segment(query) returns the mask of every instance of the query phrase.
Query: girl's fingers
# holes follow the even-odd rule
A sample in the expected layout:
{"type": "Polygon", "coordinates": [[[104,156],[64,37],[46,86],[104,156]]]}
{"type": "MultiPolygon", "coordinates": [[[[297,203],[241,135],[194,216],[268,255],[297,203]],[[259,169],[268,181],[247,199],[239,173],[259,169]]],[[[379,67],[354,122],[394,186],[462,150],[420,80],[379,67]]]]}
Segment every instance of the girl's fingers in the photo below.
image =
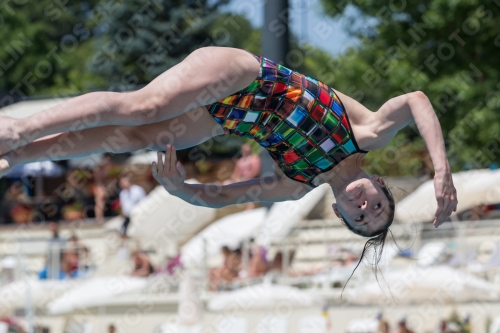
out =
{"type": "Polygon", "coordinates": [[[158,164],[157,168],[158,174],[162,174],[163,172],[164,166],[163,168],[162,152],[160,151],[158,151],[158,164]]]}
{"type": "Polygon", "coordinates": [[[435,214],[435,218],[438,219],[442,211],[442,208],[441,207],[437,207],[439,208],[437,209],[435,214]]]}
{"type": "Polygon", "coordinates": [[[177,161],[176,154],[176,150],[174,146],[171,146],[171,157],[170,166],[170,170],[176,170],[176,165],[177,161]]]}
{"type": "Polygon", "coordinates": [[[153,177],[155,177],[156,178],[158,173],[157,172],[157,167],[156,162],[152,162],[152,173],[153,177]]]}
{"type": "Polygon", "coordinates": [[[165,172],[169,172],[170,170],[170,169],[171,151],[170,146],[171,145],[167,144],[165,152],[166,157],[165,158],[165,165],[164,163],[165,172]]]}

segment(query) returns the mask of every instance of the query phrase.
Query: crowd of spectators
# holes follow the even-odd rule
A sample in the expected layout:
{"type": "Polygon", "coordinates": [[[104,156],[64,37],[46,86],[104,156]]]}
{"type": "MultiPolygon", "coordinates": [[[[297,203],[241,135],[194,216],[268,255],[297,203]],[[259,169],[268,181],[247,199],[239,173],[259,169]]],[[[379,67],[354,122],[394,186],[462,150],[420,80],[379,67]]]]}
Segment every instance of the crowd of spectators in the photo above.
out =
{"type": "Polygon", "coordinates": [[[110,154],[106,154],[97,166],[92,168],[80,167],[68,167],[66,172],[58,177],[43,177],[43,182],[36,181],[37,176],[29,176],[3,177],[0,181],[0,225],[43,222],[64,220],[69,221],[77,219],[94,219],[98,221],[119,215],[124,211],[127,216],[133,203],[127,202],[123,208],[119,201],[128,199],[135,200],[135,195],[140,192],[142,197],[155,186],[155,181],[149,173],[133,174],[145,188],[131,183],[131,173],[126,165],[113,163],[110,154]],[[120,197],[120,193],[124,190],[132,196],[120,197]]]}
{"type": "MultiPolygon", "coordinates": [[[[470,320],[470,315],[467,314],[464,318],[460,317],[456,312],[453,312],[451,316],[447,319],[442,319],[436,328],[433,333],[471,333],[470,320]]],[[[406,316],[400,316],[397,320],[395,330],[391,329],[391,326],[388,321],[384,317],[382,313],[378,314],[379,324],[378,329],[376,333],[415,333],[408,325],[406,316]]]]}
{"type": "Polygon", "coordinates": [[[49,222],[49,228],[52,234],[48,242],[48,248],[45,267],[38,274],[39,279],[57,279],[61,280],[75,278],[85,277],[91,270],[90,252],[88,248],[80,242],[79,238],[74,234],[67,239],[60,236],[58,223],[53,222],[49,222]]]}
{"type": "Polygon", "coordinates": [[[414,333],[407,325],[406,318],[407,317],[403,316],[398,319],[396,329],[393,331],[390,326],[388,322],[388,321],[383,318],[380,319],[379,323],[379,327],[377,333],[414,333]]]}
{"type": "MultiPolygon", "coordinates": [[[[77,235],[72,234],[68,239],[61,237],[58,224],[54,222],[50,222],[49,227],[51,232],[51,236],[48,241],[48,248],[45,267],[38,273],[38,278],[43,280],[48,279],[64,280],[69,279],[74,279],[86,277],[93,271],[94,267],[91,259],[89,248],[81,242],[77,235]]],[[[147,277],[155,273],[155,269],[151,262],[147,253],[140,250],[136,250],[129,255],[132,265],[130,276],[141,277],[147,277]]]]}
{"type": "MultiPolygon", "coordinates": [[[[244,265],[243,251],[242,247],[233,250],[224,245],[221,249],[223,260],[222,266],[211,269],[209,273],[209,288],[213,291],[227,289],[231,289],[231,284],[239,281],[261,277],[272,272],[283,272],[283,253],[280,251],[274,255],[273,260],[269,261],[266,248],[252,241],[251,239],[248,254],[248,267],[244,265]]],[[[290,261],[293,260],[293,252],[291,252],[290,261]]]]}
{"type": "MultiPolygon", "coordinates": [[[[121,232],[126,236],[131,207],[146,195],[146,193],[157,185],[153,177],[147,172],[140,175],[142,185],[133,184],[126,165],[122,163],[115,163],[112,154],[105,154],[96,166],[89,168],[84,166],[78,167],[66,167],[66,171],[63,175],[56,177],[43,177],[43,183],[36,182],[37,176],[19,176],[13,177],[7,176],[0,179],[0,225],[51,221],[83,219],[85,218],[101,220],[107,217],[122,215],[125,219],[121,232]]],[[[247,180],[259,176],[261,169],[260,157],[252,152],[250,144],[243,144],[241,148],[241,154],[235,162],[233,171],[224,184],[228,184],[247,180]]],[[[248,203],[245,208],[251,209],[256,206],[252,203],[248,203]]]]}

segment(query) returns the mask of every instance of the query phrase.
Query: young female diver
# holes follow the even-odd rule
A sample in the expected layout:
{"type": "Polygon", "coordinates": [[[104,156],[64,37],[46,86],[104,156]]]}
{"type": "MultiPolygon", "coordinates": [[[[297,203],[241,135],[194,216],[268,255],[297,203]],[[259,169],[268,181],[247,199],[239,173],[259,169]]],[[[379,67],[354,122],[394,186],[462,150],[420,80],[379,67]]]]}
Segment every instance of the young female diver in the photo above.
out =
{"type": "Polygon", "coordinates": [[[390,99],[377,112],[372,112],[356,101],[313,78],[241,49],[211,46],[197,49],[186,57],[182,62],[163,73],[142,89],[127,93],[94,92],[70,99],[57,106],[23,119],[0,117],[0,175],[6,173],[14,165],[45,159],[57,160],[107,151],[117,153],[147,148],[166,151],[165,161],[158,152],[158,162],[153,164],[153,171],[156,178],[170,193],[194,204],[216,207],[253,201],[278,201],[298,199],[318,184],[329,183],[337,200],[332,208],[350,230],[383,244],[394,216],[394,202],[382,179],[376,175],[369,176],[359,165],[367,152],[384,146],[404,127],[414,120],[427,147],[435,169],[434,184],[438,206],[433,223],[436,228],[456,210],[457,200],[438,119],[427,97],[420,90],[390,99]],[[184,183],[184,169],[176,159],[175,150],[199,144],[225,132],[255,139],[271,155],[277,165],[277,177],[264,177],[222,186],[184,183]]]}

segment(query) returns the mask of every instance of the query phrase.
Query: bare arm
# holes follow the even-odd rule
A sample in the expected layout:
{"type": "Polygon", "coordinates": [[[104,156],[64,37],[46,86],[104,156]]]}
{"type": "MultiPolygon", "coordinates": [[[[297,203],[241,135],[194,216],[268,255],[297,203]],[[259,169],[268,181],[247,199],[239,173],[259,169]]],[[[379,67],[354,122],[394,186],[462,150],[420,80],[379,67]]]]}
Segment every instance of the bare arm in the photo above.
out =
{"type": "Polygon", "coordinates": [[[181,164],[176,160],[175,147],[167,145],[165,157],[165,161],[163,161],[161,151],[158,155],[158,162],[153,164],[153,175],[164,188],[170,193],[194,205],[217,208],[235,204],[264,201],[273,202],[299,199],[312,189],[310,186],[292,180],[283,175],[256,178],[241,182],[226,185],[206,184],[188,184],[184,182],[185,178],[185,171],[181,164]]]}
{"type": "Polygon", "coordinates": [[[439,121],[430,102],[424,93],[419,91],[395,97],[387,102],[375,113],[374,122],[374,130],[377,135],[380,146],[386,145],[396,134],[400,130],[414,121],[426,145],[436,172],[449,171],[450,169],[445,150],[443,137],[439,121]]]}
{"type": "Polygon", "coordinates": [[[208,184],[186,184],[178,190],[170,193],[180,198],[195,205],[217,208],[235,204],[239,204],[251,202],[276,202],[290,200],[296,200],[304,196],[311,188],[306,185],[287,179],[274,177],[261,177],[226,185],[208,184]]]}
{"type": "Polygon", "coordinates": [[[435,171],[434,182],[438,207],[435,216],[434,225],[437,227],[456,210],[457,202],[457,197],[455,188],[452,181],[451,172],[444,145],[444,140],[439,121],[429,100],[424,93],[418,91],[393,98],[383,105],[375,114],[373,126],[376,134],[378,143],[382,146],[386,144],[395,136],[398,131],[414,121],[425,143],[430,155],[435,171]]]}

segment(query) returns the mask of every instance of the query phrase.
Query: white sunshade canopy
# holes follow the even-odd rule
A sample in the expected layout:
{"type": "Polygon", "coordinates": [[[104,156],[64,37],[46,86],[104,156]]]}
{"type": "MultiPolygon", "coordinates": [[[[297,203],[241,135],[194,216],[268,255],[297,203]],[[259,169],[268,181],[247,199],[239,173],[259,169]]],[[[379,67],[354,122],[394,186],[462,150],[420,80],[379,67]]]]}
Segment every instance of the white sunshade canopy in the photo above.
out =
{"type": "Polygon", "coordinates": [[[273,242],[278,241],[286,237],[293,228],[301,221],[305,218],[324,196],[326,192],[331,187],[327,184],[322,184],[308,193],[298,200],[292,200],[274,203],[271,207],[266,217],[264,225],[262,229],[257,237],[256,242],[261,245],[268,246],[273,242]]]}
{"type": "Polygon", "coordinates": [[[276,307],[283,306],[290,308],[299,308],[306,307],[321,306],[323,301],[320,297],[316,296],[294,287],[281,285],[276,285],[265,283],[248,287],[233,291],[222,293],[212,299],[208,304],[208,308],[213,311],[243,311],[259,309],[272,309],[276,307]]]}
{"type": "MultiPolygon", "coordinates": [[[[134,238],[142,241],[144,245],[154,243],[160,246],[166,242],[170,241],[180,243],[187,241],[214,219],[215,213],[215,209],[206,207],[196,206],[168,193],[162,186],[157,186],[154,190],[149,193],[147,197],[140,201],[133,209],[131,213],[131,221],[128,235],[134,238]]],[[[194,183],[193,179],[186,182],[194,183]]]]}
{"type": "Polygon", "coordinates": [[[379,321],[375,319],[356,319],[349,322],[346,329],[345,330],[346,333],[376,333],[378,330],[379,325],[379,321]]]}
{"type": "Polygon", "coordinates": [[[230,248],[237,248],[241,241],[250,237],[263,225],[267,210],[264,207],[228,215],[213,223],[187,242],[181,249],[182,259],[183,264],[190,268],[201,263],[204,257],[204,250],[208,257],[212,256],[218,253],[223,246],[227,246],[230,248]]]}
{"type": "Polygon", "coordinates": [[[31,100],[18,102],[2,108],[0,108],[0,114],[16,118],[24,118],[48,109],[57,105],[69,99],[67,98],[52,98],[48,99],[31,100]]]}
{"type": "Polygon", "coordinates": [[[417,303],[437,299],[448,302],[455,302],[496,300],[498,297],[498,287],[492,283],[476,276],[447,266],[436,266],[432,267],[411,267],[404,269],[379,273],[379,283],[373,278],[355,289],[346,291],[346,294],[352,303],[367,304],[384,304],[395,301],[399,304],[417,303]]]}
{"type": "Polygon", "coordinates": [[[42,308],[53,299],[59,296],[74,286],[76,282],[69,280],[30,280],[28,281],[18,281],[7,284],[0,288],[0,315],[9,315],[13,310],[25,308],[28,292],[33,308],[42,308]]]}
{"type": "Polygon", "coordinates": [[[58,314],[69,313],[75,310],[87,308],[95,306],[106,305],[106,302],[118,296],[128,294],[137,293],[141,291],[147,286],[148,280],[144,278],[124,276],[95,278],[81,282],[82,283],[73,288],[51,302],[47,305],[49,313],[54,314],[58,314]]]}
{"type": "Polygon", "coordinates": [[[33,177],[37,176],[52,177],[58,177],[63,176],[65,172],[64,168],[57,164],[51,161],[43,161],[39,162],[34,162],[16,166],[11,169],[4,177],[26,177],[30,176],[33,177]]]}
{"type": "MultiPolygon", "coordinates": [[[[491,204],[500,203],[500,170],[481,169],[459,172],[452,175],[454,184],[457,191],[458,206],[457,207],[457,213],[470,209],[480,204],[491,204]]],[[[408,196],[399,202],[396,207],[395,217],[398,221],[419,223],[420,222],[432,222],[437,208],[437,203],[433,179],[429,180],[424,183],[408,196]]]]}

